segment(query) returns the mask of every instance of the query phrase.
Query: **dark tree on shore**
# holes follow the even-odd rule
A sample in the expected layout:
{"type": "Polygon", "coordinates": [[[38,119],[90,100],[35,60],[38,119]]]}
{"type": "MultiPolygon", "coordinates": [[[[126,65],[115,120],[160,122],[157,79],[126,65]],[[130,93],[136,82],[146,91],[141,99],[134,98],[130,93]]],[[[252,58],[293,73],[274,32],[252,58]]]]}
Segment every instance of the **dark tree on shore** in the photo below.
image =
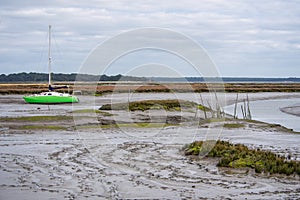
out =
{"type": "MultiPolygon", "coordinates": [[[[61,81],[72,82],[76,80],[81,81],[116,81],[120,80],[125,81],[147,81],[147,79],[143,77],[137,77],[117,75],[109,76],[105,75],[101,75],[100,78],[96,75],[82,74],[70,73],[72,74],[52,73],[52,81],[61,81]]],[[[4,83],[21,82],[47,82],[48,78],[48,74],[46,73],[36,73],[32,72],[28,73],[22,72],[24,73],[5,74],[1,74],[0,77],[0,82],[4,83]]]]}

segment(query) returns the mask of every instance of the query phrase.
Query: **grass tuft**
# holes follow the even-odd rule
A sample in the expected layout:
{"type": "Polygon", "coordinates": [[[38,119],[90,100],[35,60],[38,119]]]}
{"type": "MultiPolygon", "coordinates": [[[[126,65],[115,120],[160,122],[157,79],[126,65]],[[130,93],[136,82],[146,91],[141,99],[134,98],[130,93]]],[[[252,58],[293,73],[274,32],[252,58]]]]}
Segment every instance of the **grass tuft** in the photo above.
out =
{"type": "Polygon", "coordinates": [[[73,116],[28,116],[24,117],[14,117],[0,118],[0,121],[7,121],[5,122],[14,121],[28,121],[32,122],[45,121],[54,121],[69,120],[73,120],[73,116]]]}
{"type": "Polygon", "coordinates": [[[143,111],[152,109],[156,110],[160,110],[163,109],[169,111],[179,111],[182,109],[194,108],[198,107],[198,109],[204,110],[208,110],[210,109],[206,107],[198,104],[194,102],[181,100],[173,99],[169,99],[171,100],[148,100],[138,101],[126,103],[106,104],[100,107],[99,110],[121,110],[138,111],[136,110],[143,111]]]}
{"type": "Polygon", "coordinates": [[[38,130],[36,129],[43,130],[67,130],[67,128],[65,127],[60,126],[44,125],[24,125],[26,126],[21,126],[20,129],[29,130],[38,130]]]}
{"type": "MultiPolygon", "coordinates": [[[[284,157],[273,153],[269,151],[265,151],[257,150],[250,149],[244,145],[240,144],[232,144],[226,141],[221,141],[219,140],[211,150],[207,153],[207,157],[215,157],[220,159],[217,166],[221,167],[240,168],[248,167],[256,170],[254,171],[258,173],[280,174],[291,175],[296,174],[300,175],[300,162],[296,161],[289,161],[284,157]]],[[[205,150],[204,141],[196,141],[184,147],[185,155],[198,155],[205,150]]]]}
{"type": "Polygon", "coordinates": [[[243,128],[246,126],[244,124],[238,123],[226,123],[222,126],[225,128],[230,128],[228,129],[237,128],[243,128]]]}

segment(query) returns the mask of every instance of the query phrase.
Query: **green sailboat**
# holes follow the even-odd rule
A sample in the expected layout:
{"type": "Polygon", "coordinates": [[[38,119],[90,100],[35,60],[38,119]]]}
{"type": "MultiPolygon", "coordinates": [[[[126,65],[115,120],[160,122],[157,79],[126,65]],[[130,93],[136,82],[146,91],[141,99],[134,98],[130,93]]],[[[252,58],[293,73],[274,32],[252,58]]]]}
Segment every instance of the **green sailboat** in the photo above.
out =
{"type": "Polygon", "coordinates": [[[49,92],[45,92],[38,94],[31,95],[25,96],[23,98],[27,103],[36,104],[51,104],[68,103],[75,103],[79,102],[79,99],[75,96],[68,94],[61,93],[50,91],[49,92]]]}
{"type": "Polygon", "coordinates": [[[53,90],[62,88],[66,88],[69,86],[52,87],[51,84],[51,25],[49,25],[49,41],[48,58],[48,62],[49,80],[49,84],[48,82],[49,87],[49,91],[47,92],[43,92],[39,94],[28,95],[23,97],[23,98],[27,103],[36,104],[50,104],[69,103],[75,103],[79,102],[79,99],[75,96],[71,95],[67,93],[62,93],[56,92],[53,90]]]}

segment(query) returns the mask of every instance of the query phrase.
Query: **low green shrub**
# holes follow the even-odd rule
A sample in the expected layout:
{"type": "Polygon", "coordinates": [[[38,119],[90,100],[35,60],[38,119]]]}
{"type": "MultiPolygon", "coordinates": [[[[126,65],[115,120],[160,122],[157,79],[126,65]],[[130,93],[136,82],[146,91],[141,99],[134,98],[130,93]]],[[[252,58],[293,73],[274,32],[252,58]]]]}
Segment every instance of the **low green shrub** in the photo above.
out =
{"type": "MultiPolygon", "coordinates": [[[[255,169],[255,172],[259,173],[282,174],[289,175],[296,174],[300,175],[300,162],[296,161],[289,161],[284,157],[273,153],[269,151],[262,151],[258,149],[250,149],[244,145],[240,144],[232,144],[226,141],[222,141],[218,140],[215,145],[206,156],[209,157],[218,157],[219,159],[217,166],[220,167],[241,168],[246,167],[255,169]]],[[[199,141],[195,141],[184,148],[185,155],[201,155],[204,149],[204,145],[208,142],[199,141]]]]}

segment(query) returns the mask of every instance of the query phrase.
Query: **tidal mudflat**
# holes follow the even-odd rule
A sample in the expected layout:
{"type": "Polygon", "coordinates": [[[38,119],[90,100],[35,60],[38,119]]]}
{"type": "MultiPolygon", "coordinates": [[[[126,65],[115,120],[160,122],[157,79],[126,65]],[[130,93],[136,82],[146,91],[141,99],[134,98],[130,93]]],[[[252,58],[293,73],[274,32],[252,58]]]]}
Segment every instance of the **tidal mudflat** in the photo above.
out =
{"type": "MultiPolygon", "coordinates": [[[[130,112],[122,111],[89,112],[111,102],[128,102],[128,94],[118,94],[98,97],[81,96],[81,102],[73,107],[69,105],[30,105],[23,103],[21,95],[8,95],[0,96],[0,106],[1,110],[0,129],[0,199],[199,199],[203,198],[214,199],[298,199],[300,192],[300,178],[296,175],[291,176],[279,175],[257,174],[253,170],[243,169],[220,168],[216,167],[216,161],[209,158],[201,157],[197,160],[192,160],[183,155],[182,146],[196,140],[219,139],[225,140],[235,143],[241,143],[251,148],[257,148],[288,156],[292,159],[300,160],[300,135],[282,127],[254,121],[233,120],[219,121],[204,121],[198,123],[204,116],[203,112],[195,113],[195,109],[184,112],[151,110],[130,112]],[[237,127],[230,124],[243,124],[237,127]]],[[[284,99],[299,97],[299,93],[256,93],[248,95],[251,100],[284,99]]],[[[174,98],[167,93],[148,93],[132,96],[130,100],[161,99],[174,98]]],[[[192,94],[178,93],[175,98],[185,100],[193,100],[192,94]]],[[[236,94],[226,94],[227,104],[234,103],[236,94]]],[[[209,95],[204,93],[202,96],[205,100],[209,95]]]]}

